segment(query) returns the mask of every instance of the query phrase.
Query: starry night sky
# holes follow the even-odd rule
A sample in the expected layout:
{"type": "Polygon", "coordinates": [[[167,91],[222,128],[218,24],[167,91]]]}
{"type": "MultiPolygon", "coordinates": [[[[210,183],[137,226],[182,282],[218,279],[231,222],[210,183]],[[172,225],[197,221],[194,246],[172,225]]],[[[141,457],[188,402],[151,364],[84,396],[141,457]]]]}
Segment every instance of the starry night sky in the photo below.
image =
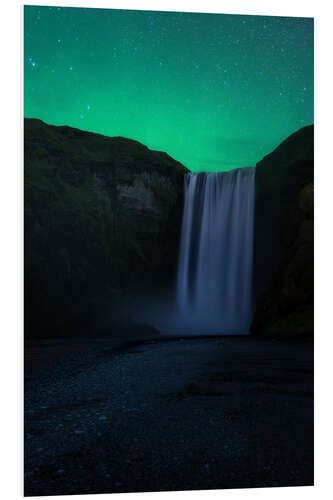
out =
{"type": "Polygon", "coordinates": [[[305,125],[313,123],[313,20],[304,18],[176,13],[56,7],[24,6],[24,45],[25,117],[38,118],[53,125],[66,125],[111,136],[122,136],[138,140],[151,148],[165,151],[194,171],[221,171],[255,164],[290,134],[305,125]]]}

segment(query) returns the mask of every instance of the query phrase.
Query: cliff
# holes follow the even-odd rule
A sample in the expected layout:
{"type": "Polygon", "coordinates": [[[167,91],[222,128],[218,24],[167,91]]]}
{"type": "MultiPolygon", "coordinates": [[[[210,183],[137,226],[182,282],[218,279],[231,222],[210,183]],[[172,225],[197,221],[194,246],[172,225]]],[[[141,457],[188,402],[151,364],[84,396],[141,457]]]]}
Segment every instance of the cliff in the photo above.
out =
{"type": "Polygon", "coordinates": [[[251,328],[252,333],[263,335],[297,335],[313,333],[313,229],[314,213],[313,200],[314,158],[313,125],[301,129],[289,137],[270,154],[256,165],[256,191],[253,276],[254,276],[254,316],[251,328]]]}
{"type": "Polygon", "coordinates": [[[96,309],[111,318],[109,323],[117,324],[119,301],[132,292],[149,287],[168,287],[174,273],[177,260],[183,198],[183,176],[187,169],[165,153],[151,150],[139,142],[120,137],[111,138],[67,127],[50,126],[37,119],[25,119],[24,129],[25,213],[25,338],[79,336],[96,329],[96,309]],[[101,296],[108,310],[100,311],[101,296]]]}

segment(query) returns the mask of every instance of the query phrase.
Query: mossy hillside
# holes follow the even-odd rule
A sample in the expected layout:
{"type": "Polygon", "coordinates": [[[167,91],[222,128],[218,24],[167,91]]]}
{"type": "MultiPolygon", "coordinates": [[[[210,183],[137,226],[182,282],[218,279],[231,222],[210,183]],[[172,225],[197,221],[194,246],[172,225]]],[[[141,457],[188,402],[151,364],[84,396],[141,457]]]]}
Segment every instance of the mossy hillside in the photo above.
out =
{"type": "Polygon", "coordinates": [[[266,289],[257,300],[254,318],[251,328],[253,333],[261,335],[277,335],[281,336],[300,335],[313,335],[314,270],[314,231],[313,182],[302,189],[299,195],[297,208],[294,219],[294,235],[283,259],[270,280],[266,289]]]}
{"type": "Polygon", "coordinates": [[[285,140],[270,154],[263,158],[256,166],[256,187],[253,276],[254,282],[254,315],[251,332],[265,334],[271,333],[284,335],[288,334],[313,333],[313,280],[313,224],[314,218],[313,195],[314,163],[314,127],[312,125],[300,129],[285,140]]]}
{"type": "Polygon", "coordinates": [[[66,127],[49,126],[39,120],[25,119],[25,254],[26,338],[75,335],[83,335],[95,325],[91,315],[92,305],[101,297],[108,296],[108,309],[117,309],[118,299],[133,289],[145,288],[148,283],[166,282],[174,270],[178,248],[182,205],[184,167],[166,154],[150,150],[138,142],[123,138],[110,138],[66,127]]]}

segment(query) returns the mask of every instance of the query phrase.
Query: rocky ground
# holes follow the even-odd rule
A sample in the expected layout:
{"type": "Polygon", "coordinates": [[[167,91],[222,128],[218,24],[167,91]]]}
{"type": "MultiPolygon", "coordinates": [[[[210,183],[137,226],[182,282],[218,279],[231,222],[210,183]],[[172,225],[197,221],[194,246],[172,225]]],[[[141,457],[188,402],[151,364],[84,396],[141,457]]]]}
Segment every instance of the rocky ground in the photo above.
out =
{"type": "Polygon", "coordinates": [[[159,341],[124,347],[101,345],[79,352],[68,353],[53,363],[25,373],[25,496],[44,495],[254,487],[304,485],[313,485],[313,344],[309,341],[282,341],[244,337],[159,341]]]}

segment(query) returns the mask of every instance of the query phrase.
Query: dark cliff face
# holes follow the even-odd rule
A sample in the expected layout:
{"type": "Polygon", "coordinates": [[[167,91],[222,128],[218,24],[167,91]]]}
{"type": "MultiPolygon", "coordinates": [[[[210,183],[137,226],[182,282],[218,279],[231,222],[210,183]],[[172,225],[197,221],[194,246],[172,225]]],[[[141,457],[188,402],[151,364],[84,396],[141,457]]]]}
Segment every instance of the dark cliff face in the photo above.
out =
{"type": "Polygon", "coordinates": [[[313,222],[314,218],[313,205],[313,148],[313,126],[308,126],[291,135],[274,151],[257,164],[256,173],[256,191],[253,275],[254,279],[254,315],[251,331],[256,334],[274,334],[278,335],[309,334],[313,333],[313,222]]]}
{"type": "Polygon", "coordinates": [[[183,199],[183,176],[187,169],[165,153],[150,150],[139,142],[119,137],[111,138],[66,127],[49,126],[39,120],[26,119],[24,135],[25,193],[25,338],[89,334],[89,328],[94,329],[94,311],[99,310],[98,314],[107,314],[109,318],[117,317],[118,301],[127,295],[144,289],[170,286],[177,260],[183,199]],[[102,312],[98,305],[102,296],[106,305],[102,312]]]}

